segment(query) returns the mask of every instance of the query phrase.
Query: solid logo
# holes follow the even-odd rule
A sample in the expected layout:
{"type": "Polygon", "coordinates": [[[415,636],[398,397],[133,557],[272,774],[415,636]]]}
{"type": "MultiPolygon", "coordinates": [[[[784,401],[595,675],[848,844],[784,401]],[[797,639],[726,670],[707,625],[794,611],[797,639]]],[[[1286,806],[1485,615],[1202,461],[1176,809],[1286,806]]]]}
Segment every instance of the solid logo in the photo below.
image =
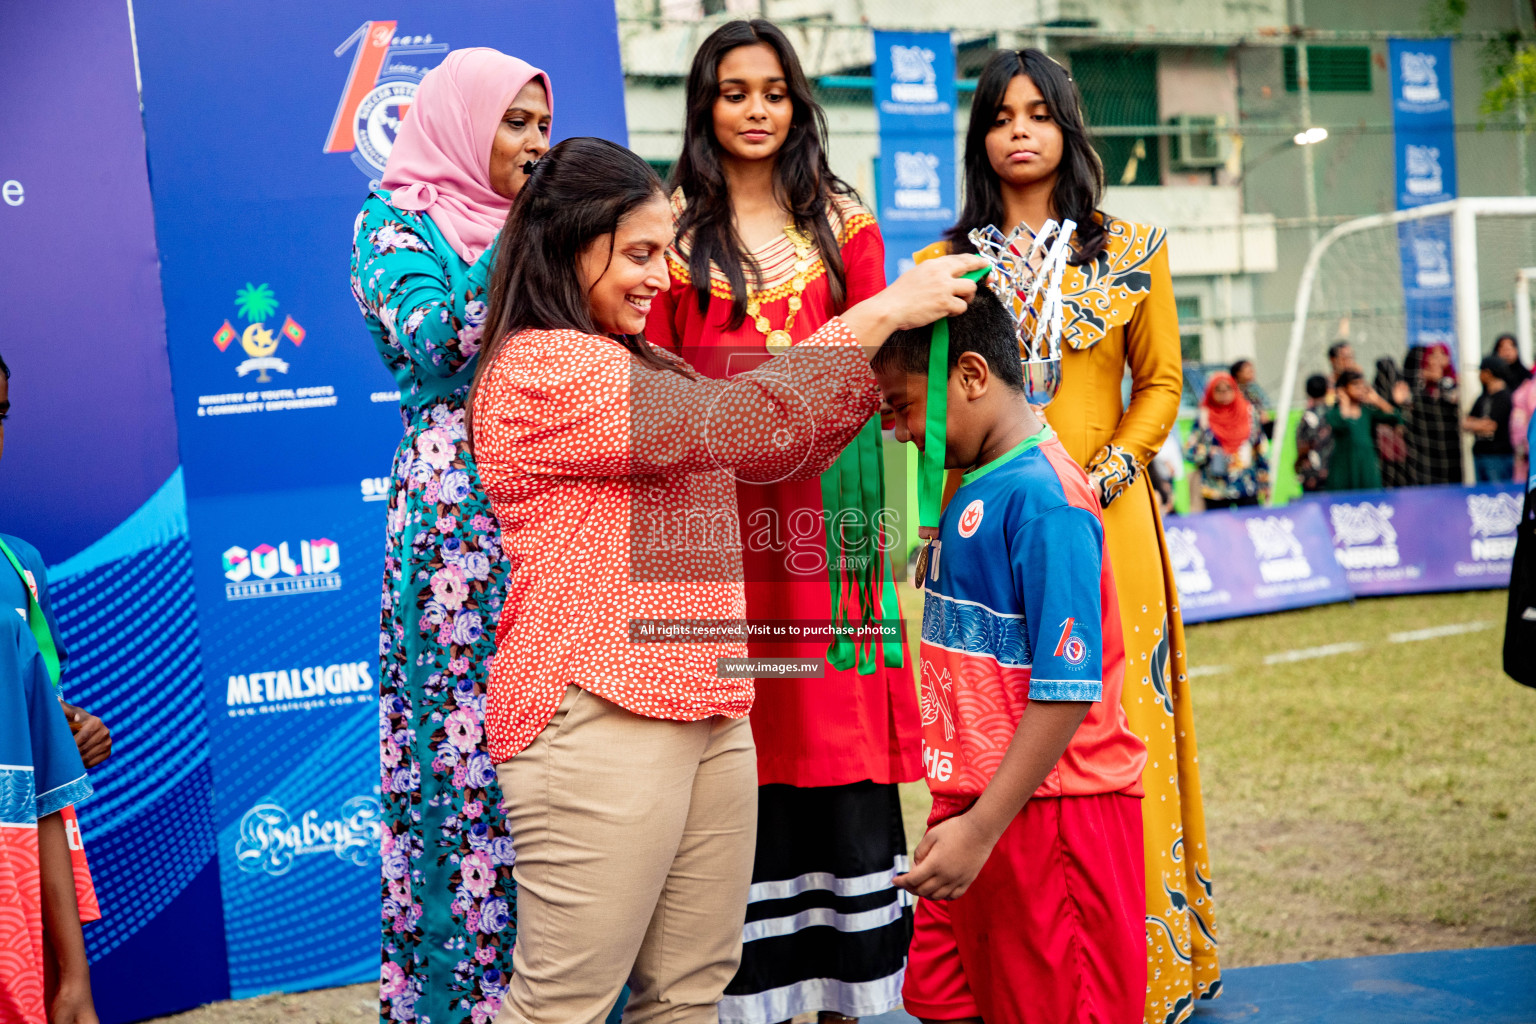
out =
{"type": "Polygon", "coordinates": [[[299,541],[298,547],[299,559],[295,561],[288,541],[283,541],[276,547],[264,543],[250,550],[237,546],[226,549],[222,556],[227,600],[240,600],[335,590],[341,587],[339,547],[335,541],[323,538],[299,541]]]}
{"type": "Polygon", "coordinates": [[[235,846],[235,860],[243,872],[280,876],[289,872],[296,857],[326,853],[359,867],[366,866],[378,857],[381,825],[381,805],[377,796],[365,795],[351,798],[343,803],[335,816],[325,817],[316,809],[305,810],[296,821],[283,806],[273,801],[265,801],[254,806],[242,816],[235,846]]]}
{"type": "Polygon", "coordinates": [[[237,290],[235,298],[236,317],[247,321],[244,329],[237,329],[227,318],[213,336],[213,342],[220,352],[225,352],[237,338],[247,358],[237,365],[236,372],[242,378],[255,371],[257,382],[266,383],[271,381],[270,372],[289,373],[289,364],[276,356],[281,341],[286,338],[295,347],[301,347],[307,332],[293,317],[287,316],[279,328],[269,329],[265,322],[274,316],[280,304],[268,284],[248,284],[237,290]]]}
{"type": "Polygon", "coordinates": [[[354,50],[353,61],[329,130],[323,152],[350,154],[355,165],[372,180],[381,176],[403,121],[412,104],[419,82],[449,49],[448,44],[434,42],[431,35],[405,35],[396,33],[397,21],[366,21],[333,51],[338,58],[354,50]]]}
{"type": "Polygon", "coordinates": [[[984,509],[983,500],[978,498],[972,501],[963,511],[958,522],[958,531],[961,537],[968,538],[976,533],[983,519],[984,509]]]}

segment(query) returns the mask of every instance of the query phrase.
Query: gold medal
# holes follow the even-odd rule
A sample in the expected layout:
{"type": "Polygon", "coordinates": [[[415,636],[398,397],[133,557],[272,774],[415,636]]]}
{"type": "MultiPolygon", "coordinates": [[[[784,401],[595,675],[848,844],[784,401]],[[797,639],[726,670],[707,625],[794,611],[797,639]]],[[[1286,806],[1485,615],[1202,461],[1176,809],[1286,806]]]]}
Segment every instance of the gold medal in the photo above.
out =
{"type": "Polygon", "coordinates": [[[769,354],[776,356],[786,352],[793,344],[791,336],[787,330],[773,330],[767,334],[766,347],[769,354]]]}
{"type": "Polygon", "coordinates": [[[925,588],[928,565],[930,560],[931,542],[924,544],[918,551],[914,572],[913,585],[920,590],[925,588]]]}

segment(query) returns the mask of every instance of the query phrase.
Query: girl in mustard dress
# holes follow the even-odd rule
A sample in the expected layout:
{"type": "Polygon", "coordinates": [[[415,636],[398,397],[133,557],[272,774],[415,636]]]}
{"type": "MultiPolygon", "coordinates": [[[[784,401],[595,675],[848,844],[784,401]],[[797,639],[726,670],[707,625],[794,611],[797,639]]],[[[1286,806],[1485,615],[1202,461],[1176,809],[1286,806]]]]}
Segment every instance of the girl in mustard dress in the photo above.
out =
{"type": "Polygon", "coordinates": [[[1006,233],[1022,221],[1038,231],[1048,218],[1075,220],[1074,253],[1063,282],[1062,384],[1045,415],[1067,450],[1088,472],[1100,495],[1106,539],[1119,598],[1126,652],[1126,672],[1122,701],[1131,727],[1148,746],[1143,813],[1146,848],[1148,983],[1145,1019],[1149,1024],[1177,1024],[1191,1016],[1194,1000],[1214,997],[1221,987],[1210,866],[1203,813],[1183,630],[1168,549],[1146,466],[1175,423],[1183,384],[1177,322],[1163,229],[1113,218],[1098,211],[1104,171],[1087,138],[1077,91],[1065,68],[1037,49],[995,52],[979,78],[965,145],[966,200],[959,220],[944,241],[924,252],[972,251],[968,231],[994,223],[1006,233]],[[1131,400],[1123,404],[1121,382],[1128,366],[1132,377],[1131,400]]]}

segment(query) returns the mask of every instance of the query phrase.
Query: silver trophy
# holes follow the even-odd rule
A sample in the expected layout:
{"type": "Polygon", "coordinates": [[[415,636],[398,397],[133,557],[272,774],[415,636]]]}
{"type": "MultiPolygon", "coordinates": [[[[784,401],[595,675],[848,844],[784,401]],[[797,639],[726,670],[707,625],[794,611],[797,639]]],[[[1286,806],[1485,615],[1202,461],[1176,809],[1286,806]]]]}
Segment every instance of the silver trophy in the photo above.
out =
{"type": "Polygon", "coordinates": [[[1076,222],[1048,220],[1037,234],[1022,222],[1006,237],[994,224],[970,231],[968,235],[978,254],[992,263],[993,271],[985,280],[1015,320],[1026,394],[1029,403],[1043,407],[1055,397],[1061,382],[1061,344],[1064,316],[1061,283],[1071,250],[1070,241],[1076,222]]]}

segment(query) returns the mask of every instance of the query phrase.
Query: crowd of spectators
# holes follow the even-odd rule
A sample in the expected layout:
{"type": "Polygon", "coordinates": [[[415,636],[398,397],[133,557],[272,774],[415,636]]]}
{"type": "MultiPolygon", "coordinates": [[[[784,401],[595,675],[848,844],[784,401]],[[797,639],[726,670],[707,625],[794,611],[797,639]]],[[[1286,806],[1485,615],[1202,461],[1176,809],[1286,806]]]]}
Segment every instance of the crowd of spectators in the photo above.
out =
{"type": "MultiPolygon", "coordinates": [[[[1463,417],[1451,350],[1443,343],[1410,348],[1401,365],[1391,357],[1378,358],[1368,379],[1348,340],[1338,340],[1328,348],[1328,372],[1309,375],[1304,384],[1305,405],[1295,426],[1294,470],[1304,493],[1463,483],[1463,435],[1470,435],[1474,477],[1479,482],[1519,482],[1529,474],[1528,427],[1536,415],[1536,376],[1520,360],[1515,336],[1502,333],[1478,367],[1479,397],[1463,417]]],[[[1186,430],[1182,445],[1173,434],[1148,468],[1165,515],[1174,512],[1174,489],[1184,477],[1186,464],[1193,469],[1189,490],[1191,511],[1258,505],[1266,502],[1273,481],[1269,457],[1277,415],[1250,359],[1240,359],[1227,369],[1186,377],[1186,386],[1199,396],[1195,420],[1186,430]]]]}
{"type": "Polygon", "coordinates": [[[1412,348],[1400,368],[1391,357],[1376,360],[1374,377],[1368,382],[1348,341],[1336,341],[1327,352],[1331,373],[1311,375],[1305,383],[1306,406],[1296,427],[1296,473],[1305,491],[1344,491],[1463,482],[1462,433],[1471,434],[1475,479],[1481,483],[1524,480],[1530,458],[1524,442],[1527,425],[1536,409],[1536,379],[1520,361],[1514,336],[1504,333],[1478,368],[1481,393],[1467,417],[1460,414],[1458,382],[1448,346],[1437,344],[1412,348]]]}

